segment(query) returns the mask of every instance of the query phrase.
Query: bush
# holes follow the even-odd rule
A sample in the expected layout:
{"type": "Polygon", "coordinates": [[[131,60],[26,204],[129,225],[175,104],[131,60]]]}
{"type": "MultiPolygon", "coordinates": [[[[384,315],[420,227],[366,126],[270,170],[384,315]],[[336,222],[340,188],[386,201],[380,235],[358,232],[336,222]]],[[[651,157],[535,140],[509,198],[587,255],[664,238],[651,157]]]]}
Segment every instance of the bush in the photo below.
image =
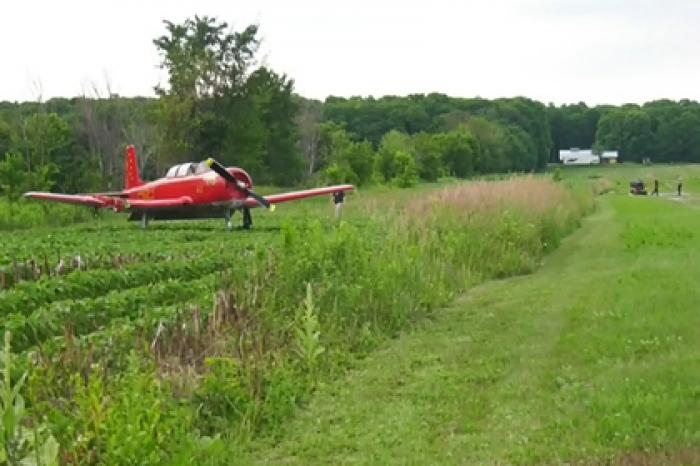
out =
{"type": "Polygon", "coordinates": [[[406,188],[416,185],[419,181],[418,170],[414,157],[409,153],[402,151],[397,151],[395,158],[395,163],[397,171],[397,175],[394,180],[399,187],[406,188]]]}
{"type": "Polygon", "coordinates": [[[84,207],[55,204],[44,204],[37,202],[26,201],[10,202],[3,198],[0,198],[0,230],[5,230],[26,229],[47,226],[62,226],[80,222],[88,221],[94,217],[93,211],[84,207]]]}
{"type": "Polygon", "coordinates": [[[558,182],[562,180],[563,178],[563,173],[561,167],[555,167],[554,172],[553,170],[552,177],[553,181],[558,182]]]}
{"type": "Polygon", "coordinates": [[[155,367],[146,359],[141,358],[137,353],[131,353],[126,371],[119,377],[111,381],[102,376],[102,368],[95,368],[86,381],[77,373],[73,380],[74,388],[72,403],[73,409],[64,421],[62,435],[67,435],[63,442],[65,457],[90,464],[139,465],[160,465],[172,454],[188,447],[190,441],[198,441],[193,428],[191,414],[172,398],[169,388],[162,383],[155,373],[155,367]]]}

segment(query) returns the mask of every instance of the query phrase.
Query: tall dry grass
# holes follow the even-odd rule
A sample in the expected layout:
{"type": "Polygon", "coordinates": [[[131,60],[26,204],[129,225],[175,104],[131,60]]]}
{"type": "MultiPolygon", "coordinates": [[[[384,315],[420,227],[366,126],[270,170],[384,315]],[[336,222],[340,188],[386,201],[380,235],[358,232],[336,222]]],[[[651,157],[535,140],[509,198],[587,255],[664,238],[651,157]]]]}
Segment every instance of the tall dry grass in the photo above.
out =
{"type": "Polygon", "coordinates": [[[424,219],[432,219],[432,214],[445,207],[463,212],[467,214],[486,214],[506,210],[515,210],[529,212],[536,215],[544,213],[563,206],[568,207],[571,202],[571,192],[548,178],[528,176],[521,176],[502,181],[492,182],[482,181],[443,189],[426,197],[414,200],[408,205],[408,212],[413,216],[424,219]]]}

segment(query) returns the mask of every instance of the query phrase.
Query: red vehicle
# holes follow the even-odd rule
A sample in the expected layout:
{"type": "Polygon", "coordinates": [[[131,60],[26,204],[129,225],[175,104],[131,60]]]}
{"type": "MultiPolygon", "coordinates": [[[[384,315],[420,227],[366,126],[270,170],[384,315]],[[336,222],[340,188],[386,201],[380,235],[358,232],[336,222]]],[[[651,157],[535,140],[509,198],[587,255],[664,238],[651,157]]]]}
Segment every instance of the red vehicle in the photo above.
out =
{"type": "Polygon", "coordinates": [[[212,158],[198,163],[184,163],[172,167],[163,178],[149,182],[143,182],[140,177],[134,145],[126,149],[125,189],[119,192],[72,195],[43,192],[28,192],[23,195],[29,198],[89,206],[95,208],[109,208],[119,212],[127,211],[131,213],[129,220],[141,220],[143,228],[147,228],[150,220],[224,218],[228,229],[232,229],[231,217],[236,210],[243,211],[243,226],[248,229],[252,224],[250,208],[263,207],[274,211],[275,204],[338,192],[354,190],[353,186],[348,184],[277,194],[263,197],[252,191],[253,183],[248,173],[241,168],[233,167],[226,168],[212,158]]]}

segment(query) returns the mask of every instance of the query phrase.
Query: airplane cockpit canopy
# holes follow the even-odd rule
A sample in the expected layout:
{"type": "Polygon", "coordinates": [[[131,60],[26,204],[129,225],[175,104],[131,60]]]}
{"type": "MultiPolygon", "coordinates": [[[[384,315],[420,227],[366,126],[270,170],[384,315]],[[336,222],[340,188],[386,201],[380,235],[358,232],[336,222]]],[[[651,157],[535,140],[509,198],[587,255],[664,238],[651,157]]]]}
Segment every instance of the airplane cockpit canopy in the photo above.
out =
{"type": "Polygon", "coordinates": [[[210,170],[206,162],[202,161],[203,162],[195,163],[189,162],[173,166],[169,169],[165,177],[168,178],[178,178],[193,175],[200,174],[210,170]]]}

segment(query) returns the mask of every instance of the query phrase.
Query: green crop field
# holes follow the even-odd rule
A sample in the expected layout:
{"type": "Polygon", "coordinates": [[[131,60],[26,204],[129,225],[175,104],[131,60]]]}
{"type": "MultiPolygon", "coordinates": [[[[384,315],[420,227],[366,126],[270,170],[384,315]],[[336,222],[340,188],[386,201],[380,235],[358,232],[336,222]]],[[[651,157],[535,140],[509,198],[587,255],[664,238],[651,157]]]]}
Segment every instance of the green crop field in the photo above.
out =
{"type": "Polygon", "coordinates": [[[341,221],[335,221],[329,198],[280,206],[275,213],[256,211],[254,230],[226,232],[222,221],[154,222],[148,232],[111,215],[72,226],[0,232],[0,327],[11,334],[12,359],[6,360],[1,390],[16,388],[25,405],[14,427],[42,449],[56,448],[62,464],[406,463],[425,464],[692,464],[700,461],[700,362],[698,301],[700,208],[700,168],[687,166],[619,166],[562,170],[556,183],[549,176],[517,177],[493,181],[428,184],[408,190],[380,187],[351,194],[341,221]],[[628,181],[641,176],[649,183],[657,175],[664,195],[657,198],[627,196],[628,181]],[[682,174],[687,196],[677,200],[670,194],[682,174]]]}

